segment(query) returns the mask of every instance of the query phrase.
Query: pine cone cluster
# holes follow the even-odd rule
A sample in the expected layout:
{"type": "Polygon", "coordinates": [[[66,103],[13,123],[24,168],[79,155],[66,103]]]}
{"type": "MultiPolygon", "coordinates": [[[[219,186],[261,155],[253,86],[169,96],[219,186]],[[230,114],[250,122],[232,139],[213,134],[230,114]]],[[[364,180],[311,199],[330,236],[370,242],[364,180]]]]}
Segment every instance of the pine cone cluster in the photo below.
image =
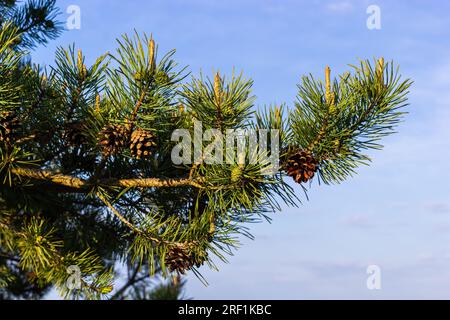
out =
{"type": "Polygon", "coordinates": [[[202,255],[199,256],[192,253],[190,249],[180,245],[179,246],[175,246],[171,248],[165,258],[165,264],[170,272],[177,272],[183,274],[194,267],[200,267],[205,262],[207,258],[207,254],[206,252],[202,255]]]}
{"type": "Polygon", "coordinates": [[[20,126],[20,122],[15,113],[11,111],[4,111],[0,113],[0,142],[10,142],[10,141],[15,130],[16,130],[21,127],[20,126]]]}
{"type": "Polygon", "coordinates": [[[132,131],[131,126],[127,124],[123,125],[113,124],[103,128],[99,135],[99,145],[102,149],[102,151],[105,156],[109,156],[117,153],[127,147],[130,149],[131,155],[137,159],[144,159],[152,154],[156,145],[155,140],[155,136],[149,131],[139,128],[132,131]]]}
{"type": "Polygon", "coordinates": [[[156,145],[155,140],[155,136],[148,131],[138,128],[131,134],[130,149],[131,155],[138,159],[146,158],[152,154],[153,150],[156,145]]]}
{"type": "Polygon", "coordinates": [[[288,176],[292,177],[296,183],[305,183],[313,178],[318,169],[318,161],[314,157],[311,152],[305,150],[301,150],[296,153],[288,158],[284,168],[288,176]]]}

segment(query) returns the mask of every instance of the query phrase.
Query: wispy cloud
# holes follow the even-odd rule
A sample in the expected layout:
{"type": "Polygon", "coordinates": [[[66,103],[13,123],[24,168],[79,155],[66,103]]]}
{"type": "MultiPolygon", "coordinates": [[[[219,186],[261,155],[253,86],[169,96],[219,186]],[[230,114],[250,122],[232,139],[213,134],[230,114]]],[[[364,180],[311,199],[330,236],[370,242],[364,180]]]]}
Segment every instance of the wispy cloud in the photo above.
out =
{"type": "Polygon", "coordinates": [[[342,13],[349,12],[353,10],[353,4],[349,1],[335,1],[337,2],[332,2],[328,4],[326,6],[329,11],[342,13]]]}
{"type": "Polygon", "coordinates": [[[435,203],[430,203],[426,205],[427,212],[428,211],[432,213],[439,213],[437,214],[445,213],[449,213],[450,211],[450,206],[446,203],[437,202],[435,203]]]}
{"type": "Polygon", "coordinates": [[[364,228],[362,229],[370,228],[374,227],[374,224],[367,215],[353,215],[342,219],[342,223],[347,226],[357,228],[364,228]]]}

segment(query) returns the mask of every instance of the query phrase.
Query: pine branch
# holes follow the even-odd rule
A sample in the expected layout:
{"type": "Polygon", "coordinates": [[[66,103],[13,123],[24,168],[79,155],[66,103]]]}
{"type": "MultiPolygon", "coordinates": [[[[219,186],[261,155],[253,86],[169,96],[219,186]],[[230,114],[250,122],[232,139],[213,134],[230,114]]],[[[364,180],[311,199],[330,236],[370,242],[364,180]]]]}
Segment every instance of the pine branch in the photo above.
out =
{"type": "Polygon", "coordinates": [[[37,43],[47,43],[48,39],[54,39],[59,36],[62,30],[62,26],[60,22],[56,21],[56,18],[60,12],[55,3],[55,0],[29,0],[22,6],[16,6],[10,13],[10,19],[14,21],[18,28],[22,36],[22,41],[19,45],[30,48],[34,47],[37,43]]]}
{"type": "Polygon", "coordinates": [[[11,174],[21,177],[29,178],[43,181],[48,183],[70,188],[88,193],[96,186],[109,187],[138,188],[152,188],[171,187],[190,186],[201,189],[205,187],[197,180],[187,179],[167,179],[149,178],[117,179],[100,179],[97,181],[91,181],[72,176],[60,174],[51,171],[16,167],[11,169],[11,174]]]}
{"type": "MultiPolygon", "coordinates": [[[[238,245],[237,234],[252,238],[245,224],[270,219],[269,213],[281,209],[280,201],[295,207],[300,202],[293,188],[284,179],[285,173],[297,182],[306,195],[305,183],[317,176],[324,182],[342,181],[354,172],[357,166],[370,160],[362,151],[382,147],[375,142],[391,133],[403,114],[400,110],[406,105],[410,80],[402,81],[390,63],[388,69],[381,60],[374,69],[367,60],[339,80],[331,80],[328,66],[325,75],[325,86],[311,76],[302,78],[296,109],[283,118],[283,106],[271,108],[253,118],[252,81],[233,74],[230,80],[216,72],[213,78],[193,78],[191,82],[182,84],[184,68],[177,73],[172,51],[157,60],[154,39],[123,36],[116,55],[103,55],[88,69],[81,51],[58,49],[55,65],[47,80],[42,78],[41,70],[21,62],[24,53],[14,50],[18,32],[13,26],[2,22],[0,29],[0,237],[2,247],[21,247],[20,259],[30,265],[44,265],[47,269],[36,277],[45,281],[51,279],[61,286],[67,277],[62,260],[52,259],[61,252],[99,252],[97,261],[87,254],[69,256],[71,262],[82,262],[86,274],[117,257],[148,266],[150,274],[159,270],[184,273],[189,270],[201,278],[197,268],[205,264],[214,269],[213,255],[224,261],[238,245]],[[192,134],[195,121],[201,121],[204,129],[262,129],[279,129],[282,154],[277,156],[285,165],[274,175],[269,174],[275,141],[268,141],[270,152],[264,150],[247,164],[210,164],[205,161],[191,165],[176,166],[171,162],[172,136],[175,129],[185,129],[192,134]],[[57,226],[55,240],[44,243],[40,237],[46,226],[57,226]],[[28,226],[29,218],[45,217],[41,225],[28,226]],[[114,67],[105,62],[107,56],[113,59],[114,67]],[[10,224],[16,226],[12,231],[4,227],[10,224]],[[178,109],[180,103],[186,107],[186,111],[178,109]]],[[[107,277],[96,282],[82,282],[83,287],[93,289],[94,296],[111,291],[107,277]]],[[[140,278],[136,269],[126,285],[118,291],[119,296],[140,278]]],[[[253,151],[246,142],[245,156],[249,161],[253,151]]],[[[203,140],[203,150],[209,143],[203,140]]]]}
{"type": "Polygon", "coordinates": [[[367,164],[371,159],[361,152],[367,149],[381,149],[381,145],[377,143],[380,139],[392,133],[404,114],[400,109],[408,105],[407,100],[408,90],[412,82],[408,79],[401,82],[398,70],[394,69],[393,63],[385,64],[381,57],[376,63],[374,68],[369,61],[361,61],[360,66],[352,66],[353,73],[348,72],[333,82],[333,92],[331,88],[331,83],[328,67],[326,71],[326,81],[325,90],[320,82],[314,80],[312,76],[303,78],[303,82],[299,89],[299,96],[295,112],[290,115],[291,131],[289,140],[293,150],[304,149],[308,150],[319,163],[319,178],[326,183],[343,181],[348,177],[354,174],[357,167],[362,164],[367,164]]]}
{"type": "MultiPolygon", "coordinates": [[[[121,214],[118,211],[107,199],[106,197],[99,192],[97,192],[96,195],[114,214],[121,221],[137,235],[151,242],[155,245],[171,247],[176,247],[184,249],[195,243],[196,242],[181,242],[164,240],[164,239],[157,235],[154,235],[145,230],[140,229],[134,225],[129,221],[121,214]]],[[[171,235],[172,239],[175,235],[171,235]]]]}

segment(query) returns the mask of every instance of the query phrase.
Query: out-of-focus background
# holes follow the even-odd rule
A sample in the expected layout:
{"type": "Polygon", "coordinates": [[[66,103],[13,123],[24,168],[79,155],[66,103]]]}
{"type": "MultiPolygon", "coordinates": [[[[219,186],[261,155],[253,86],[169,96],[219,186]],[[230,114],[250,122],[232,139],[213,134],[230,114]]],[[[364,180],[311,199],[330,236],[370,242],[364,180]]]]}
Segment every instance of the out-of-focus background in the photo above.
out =
{"type": "Polygon", "coordinates": [[[292,107],[300,77],[309,73],[321,78],[325,66],[330,65],[335,75],[349,69],[348,65],[362,59],[382,56],[399,64],[403,75],[414,80],[410,96],[409,115],[398,129],[399,133],[385,140],[385,150],[372,153],[373,165],[360,169],[358,175],[339,186],[320,186],[313,184],[309,193],[310,200],[298,208],[283,208],[282,212],[272,214],[273,222],[251,226],[256,241],[243,239],[243,245],[230,260],[230,264],[219,264],[221,272],[203,271],[210,285],[206,287],[193,276],[189,276],[186,295],[199,299],[395,299],[450,298],[450,173],[448,168],[450,156],[450,2],[437,0],[368,1],[356,0],[305,1],[299,0],[135,0],[131,1],[61,0],[58,4],[62,13],[59,18],[64,21],[70,17],[75,5],[82,12],[80,29],[67,30],[60,38],[32,53],[33,61],[49,65],[53,64],[55,47],[73,44],[83,49],[90,62],[100,55],[116,48],[115,40],[124,33],[141,32],[152,33],[162,52],[177,48],[176,60],[182,65],[188,65],[194,76],[201,72],[211,75],[214,69],[230,75],[232,67],[255,80],[254,90],[259,105],[285,102],[292,107]],[[381,290],[369,290],[367,286],[367,267],[376,265],[381,271],[381,290]]]}

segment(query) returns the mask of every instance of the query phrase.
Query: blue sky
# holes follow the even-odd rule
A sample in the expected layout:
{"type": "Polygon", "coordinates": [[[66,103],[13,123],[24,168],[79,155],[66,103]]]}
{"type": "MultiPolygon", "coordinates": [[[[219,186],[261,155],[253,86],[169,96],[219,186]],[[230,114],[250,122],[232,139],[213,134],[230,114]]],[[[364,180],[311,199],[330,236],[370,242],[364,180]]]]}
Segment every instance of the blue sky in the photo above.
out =
{"type": "Polygon", "coordinates": [[[176,58],[181,65],[189,65],[193,75],[218,69],[229,74],[233,66],[255,80],[254,90],[258,105],[286,102],[291,107],[296,95],[296,85],[302,75],[309,73],[322,77],[324,65],[330,65],[334,74],[347,70],[347,64],[357,62],[358,58],[384,57],[401,65],[401,73],[415,81],[411,91],[409,113],[398,134],[385,140],[385,150],[371,154],[374,162],[369,168],[361,168],[358,175],[339,186],[311,186],[309,201],[299,208],[284,208],[282,212],[274,214],[272,224],[261,224],[251,227],[257,240],[244,242],[242,247],[219,272],[203,271],[211,285],[204,287],[194,276],[188,278],[187,295],[201,299],[345,299],[450,298],[450,173],[448,167],[450,152],[450,18],[450,1],[363,1],[341,0],[319,1],[284,0],[244,0],[236,1],[192,0],[76,1],[57,1],[62,11],[61,19],[67,19],[66,8],[73,3],[81,8],[81,29],[68,31],[45,48],[39,48],[33,54],[34,62],[52,64],[56,46],[67,46],[73,42],[84,51],[90,61],[105,52],[115,50],[115,38],[134,29],[140,32],[152,33],[162,51],[177,48],[176,58]],[[382,290],[371,291],[366,288],[366,267],[373,264],[380,266],[382,290]],[[381,30],[369,30],[366,26],[366,9],[373,3],[381,8],[381,30]]]}

